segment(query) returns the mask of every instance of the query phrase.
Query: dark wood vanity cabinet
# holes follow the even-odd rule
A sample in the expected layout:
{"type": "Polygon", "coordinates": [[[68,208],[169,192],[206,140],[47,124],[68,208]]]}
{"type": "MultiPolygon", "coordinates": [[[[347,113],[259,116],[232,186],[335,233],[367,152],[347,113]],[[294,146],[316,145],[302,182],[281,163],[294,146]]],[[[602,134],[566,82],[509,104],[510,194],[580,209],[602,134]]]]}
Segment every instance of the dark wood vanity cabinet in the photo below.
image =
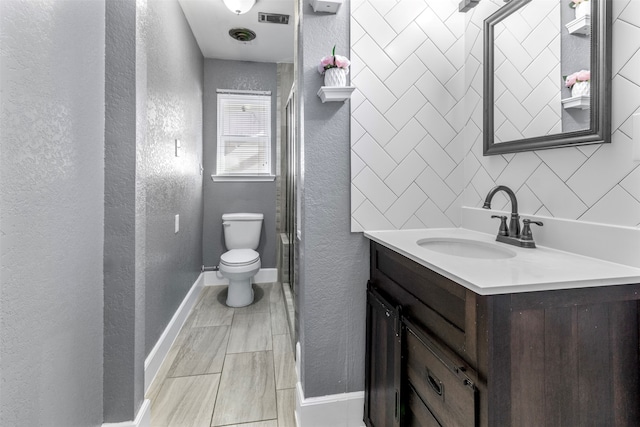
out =
{"type": "Polygon", "coordinates": [[[371,274],[367,295],[366,373],[365,380],[365,422],[368,427],[427,426],[496,426],[640,426],[640,340],[640,284],[481,296],[379,244],[371,242],[371,274]]]}

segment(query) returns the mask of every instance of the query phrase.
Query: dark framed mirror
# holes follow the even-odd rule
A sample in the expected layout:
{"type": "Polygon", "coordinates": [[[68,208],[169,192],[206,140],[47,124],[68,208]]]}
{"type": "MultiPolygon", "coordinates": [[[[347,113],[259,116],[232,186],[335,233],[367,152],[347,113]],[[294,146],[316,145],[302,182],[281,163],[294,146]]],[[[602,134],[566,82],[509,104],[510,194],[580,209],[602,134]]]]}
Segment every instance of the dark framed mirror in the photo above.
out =
{"type": "Polygon", "coordinates": [[[610,143],[611,137],[611,0],[512,0],[484,21],[484,77],[483,152],[485,156],[576,145],[610,143]],[[588,77],[588,84],[576,85],[588,77]]]}

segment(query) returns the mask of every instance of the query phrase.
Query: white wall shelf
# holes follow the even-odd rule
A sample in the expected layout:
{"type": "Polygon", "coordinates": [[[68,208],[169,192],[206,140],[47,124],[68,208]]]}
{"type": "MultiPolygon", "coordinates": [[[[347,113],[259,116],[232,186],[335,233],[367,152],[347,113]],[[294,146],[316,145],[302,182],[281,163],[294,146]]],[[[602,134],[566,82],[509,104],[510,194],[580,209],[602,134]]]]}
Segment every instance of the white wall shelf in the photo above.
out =
{"type": "Polygon", "coordinates": [[[321,98],[322,103],[329,102],[337,102],[341,101],[346,102],[350,98],[352,93],[356,88],[353,86],[338,87],[332,86],[321,86],[317,94],[321,98]]]}
{"type": "Polygon", "coordinates": [[[574,34],[589,35],[591,30],[591,15],[585,15],[570,22],[565,25],[567,29],[570,34],[574,34]]]}
{"type": "Polygon", "coordinates": [[[343,2],[343,0],[309,0],[309,3],[315,12],[318,13],[318,12],[336,14],[343,2]]]}
{"type": "Polygon", "coordinates": [[[580,95],[574,97],[566,98],[561,100],[563,105],[564,109],[590,109],[590,96],[580,95]]]}

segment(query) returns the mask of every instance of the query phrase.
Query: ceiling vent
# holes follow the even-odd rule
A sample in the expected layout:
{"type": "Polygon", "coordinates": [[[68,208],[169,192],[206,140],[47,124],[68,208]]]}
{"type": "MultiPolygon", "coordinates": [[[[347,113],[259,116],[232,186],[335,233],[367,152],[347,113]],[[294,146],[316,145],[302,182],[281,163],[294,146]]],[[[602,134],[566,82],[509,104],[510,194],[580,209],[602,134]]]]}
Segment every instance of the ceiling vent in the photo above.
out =
{"type": "Polygon", "coordinates": [[[289,22],[289,15],[271,13],[259,12],[258,17],[258,21],[262,23],[288,24],[289,22]]]}
{"type": "Polygon", "coordinates": [[[233,28],[229,30],[229,36],[232,38],[241,42],[250,42],[256,38],[256,33],[250,29],[244,28],[233,28]]]}

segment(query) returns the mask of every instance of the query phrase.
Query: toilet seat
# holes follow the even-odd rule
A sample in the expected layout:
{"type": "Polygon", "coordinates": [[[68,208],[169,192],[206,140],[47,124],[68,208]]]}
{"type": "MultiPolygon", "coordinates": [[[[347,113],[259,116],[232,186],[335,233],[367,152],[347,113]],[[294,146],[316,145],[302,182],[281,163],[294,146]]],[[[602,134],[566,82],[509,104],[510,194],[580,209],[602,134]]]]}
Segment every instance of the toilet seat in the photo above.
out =
{"type": "Polygon", "coordinates": [[[222,254],[220,260],[220,264],[223,265],[237,267],[250,265],[254,263],[259,260],[259,253],[253,250],[249,249],[232,249],[222,254]]]}

